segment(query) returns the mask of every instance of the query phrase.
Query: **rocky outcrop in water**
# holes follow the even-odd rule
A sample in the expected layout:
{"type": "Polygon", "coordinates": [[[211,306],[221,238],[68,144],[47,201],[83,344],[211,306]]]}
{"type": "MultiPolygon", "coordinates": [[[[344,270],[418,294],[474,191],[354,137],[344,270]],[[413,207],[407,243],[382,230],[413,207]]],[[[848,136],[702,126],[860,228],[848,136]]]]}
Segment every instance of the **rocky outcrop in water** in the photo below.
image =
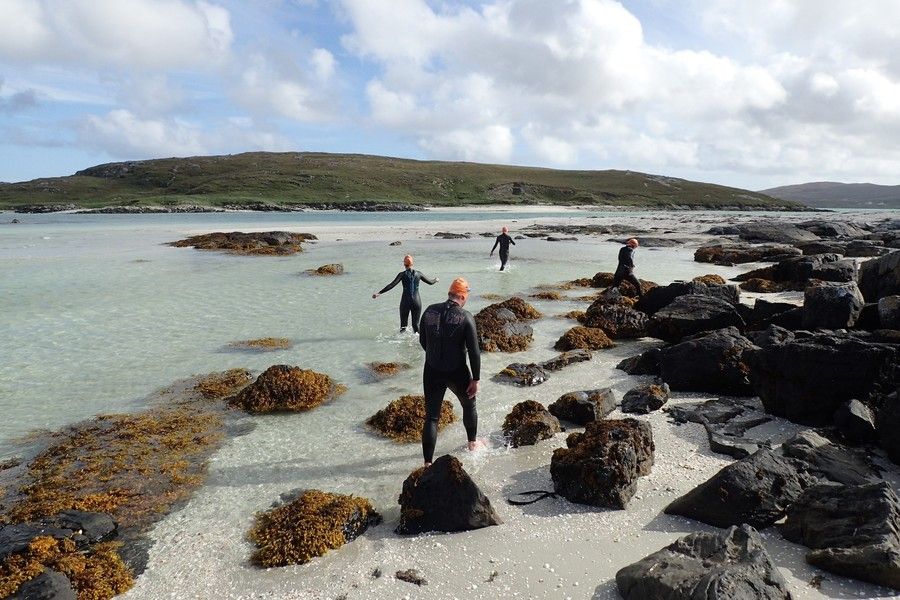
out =
{"type": "Polygon", "coordinates": [[[843,283],[836,283],[812,280],[804,292],[804,299],[802,324],[805,329],[839,329],[850,328],[854,326],[864,306],[864,300],[855,282],[843,283]]]}
{"type": "Polygon", "coordinates": [[[551,438],[557,433],[562,431],[558,419],[554,416],[540,403],[532,400],[526,400],[515,405],[504,421],[502,428],[503,433],[509,440],[510,444],[514,447],[536,444],[538,441],[551,438]]]}
{"type": "Polygon", "coordinates": [[[655,287],[651,290],[640,300],[636,303],[635,308],[649,315],[654,315],[660,310],[670,305],[679,297],[689,295],[701,295],[720,299],[734,306],[738,306],[740,299],[740,291],[737,285],[731,284],[710,283],[699,281],[684,282],[678,281],[668,285],[655,287]]]}
{"type": "Polygon", "coordinates": [[[648,320],[645,314],[627,306],[608,304],[602,299],[594,302],[587,310],[583,322],[586,327],[602,329],[611,339],[639,338],[647,335],[647,324],[648,320]]]}
{"type": "Polygon", "coordinates": [[[566,441],[568,447],[555,450],[552,457],[550,471],[556,492],[572,502],[605,507],[623,509],[635,493],[639,476],[649,474],[653,462],[654,446],[649,422],[632,419],[618,420],[602,420],[588,423],[584,432],[571,434],[566,441]]]}
{"type": "Polygon", "coordinates": [[[235,396],[228,400],[230,405],[250,413],[300,412],[312,409],[344,392],[346,388],[335,382],[327,375],[287,365],[273,365],[257,377],[256,381],[244,388],[235,396]]]}
{"type": "Polygon", "coordinates": [[[505,301],[487,306],[475,315],[476,326],[481,350],[489,352],[495,351],[514,352],[527,349],[533,338],[533,331],[528,322],[542,317],[541,313],[532,306],[520,298],[511,298],[505,301]]]}
{"type": "Polygon", "coordinates": [[[549,412],[559,419],[580,425],[584,425],[603,418],[614,410],[617,404],[614,394],[610,388],[601,388],[599,389],[571,392],[563,395],[548,406],[549,412]]]}
{"type": "Polygon", "coordinates": [[[214,250],[243,255],[290,255],[303,251],[301,244],[306,241],[318,239],[313,234],[278,231],[245,233],[241,232],[218,232],[190,237],[170,243],[173,247],[193,247],[199,250],[214,250]]]}
{"type": "Polygon", "coordinates": [[[572,328],[562,335],[557,341],[554,346],[555,350],[566,351],[576,349],[597,350],[612,347],[614,344],[611,339],[607,336],[603,329],[578,326],[572,328]]]}
{"type": "Polygon", "coordinates": [[[805,242],[815,241],[819,239],[817,235],[793,224],[780,221],[761,221],[757,222],[713,227],[705,233],[712,235],[738,235],[743,241],[754,242],[770,242],[794,245],[805,242]]]}
{"type": "Polygon", "coordinates": [[[758,532],[747,524],[720,532],[691,534],[629,566],[617,571],[616,582],[619,591],[625,600],[778,600],[788,600],[792,598],[787,584],[770,557],[758,532]]]}
{"type": "Polygon", "coordinates": [[[658,350],[659,373],[662,378],[673,390],[701,392],[740,396],[754,395],[748,378],[749,368],[743,360],[743,352],[755,346],[733,326],[715,331],[687,338],[680,343],[658,350]]]}
{"type": "Polygon", "coordinates": [[[733,305],[719,298],[696,294],[678,296],[672,303],[657,312],[650,318],[647,328],[649,335],[671,342],[677,342],[686,337],[700,333],[734,326],[742,327],[746,324],[733,305]]]}
{"type": "Polygon", "coordinates": [[[706,245],[695,251],[694,258],[696,262],[730,265],[757,262],[780,260],[792,256],[801,256],[801,251],[792,245],[771,243],[765,244],[752,244],[743,242],[706,245]]]}
{"type": "Polygon", "coordinates": [[[311,269],[306,272],[310,275],[321,276],[344,275],[344,268],[342,264],[338,263],[334,263],[323,265],[315,269],[311,269]]]}
{"type": "Polygon", "coordinates": [[[500,383],[506,383],[525,387],[529,387],[539,385],[545,382],[550,376],[547,371],[537,364],[533,363],[511,363],[495,376],[494,380],[500,383]]]}
{"type": "Polygon", "coordinates": [[[400,522],[395,530],[399,534],[416,534],[431,531],[456,532],[503,524],[488,500],[455,457],[444,455],[435,460],[431,466],[417,469],[404,481],[402,491],[398,500],[401,508],[400,522]]]}

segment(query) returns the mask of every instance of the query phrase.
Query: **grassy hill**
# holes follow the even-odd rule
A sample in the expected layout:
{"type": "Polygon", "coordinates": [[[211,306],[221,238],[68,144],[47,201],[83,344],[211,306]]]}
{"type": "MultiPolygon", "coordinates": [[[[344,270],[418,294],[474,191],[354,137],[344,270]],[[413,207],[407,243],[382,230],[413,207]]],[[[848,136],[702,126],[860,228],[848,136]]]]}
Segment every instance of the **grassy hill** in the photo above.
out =
{"type": "Polygon", "coordinates": [[[75,205],[79,207],[177,205],[225,206],[263,202],[287,206],[321,203],[351,203],[367,201],[454,206],[477,204],[582,204],[659,207],[675,205],[698,207],[786,208],[799,206],[758,192],[628,171],[575,171],[457,162],[419,161],[375,156],[316,153],[274,153],[258,152],[233,155],[160,159],[111,163],[88,168],[71,176],[0,184],[0,210],[26,205],[75,205]]]}
{"type": "Polygon", "coordinates": [[[822,208],[875,208],[900,209],[900,185],[889,186],[866,183],[859,183],[849,184],[834,182],[815,182],[802,184],[784,186],[768,189],[761,192],[782,199],[801,202],[810,206],[822,208]]]}

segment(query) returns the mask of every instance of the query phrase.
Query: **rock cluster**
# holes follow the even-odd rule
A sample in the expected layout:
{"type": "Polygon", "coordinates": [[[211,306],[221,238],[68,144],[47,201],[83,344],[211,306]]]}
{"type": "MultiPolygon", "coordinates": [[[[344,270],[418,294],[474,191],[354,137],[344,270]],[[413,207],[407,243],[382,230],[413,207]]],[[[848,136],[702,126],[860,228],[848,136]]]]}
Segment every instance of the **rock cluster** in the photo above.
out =
{"type": "Polygon", "coordinates": [[[288,255],[302,252],[302,242],[318,239],[312,234],[278,231],[245,233],[241,232],[218,232],[190,237],[170,243],[173,247],[193,247],[200,250],[218,250],[241,255],[288,255]]]}

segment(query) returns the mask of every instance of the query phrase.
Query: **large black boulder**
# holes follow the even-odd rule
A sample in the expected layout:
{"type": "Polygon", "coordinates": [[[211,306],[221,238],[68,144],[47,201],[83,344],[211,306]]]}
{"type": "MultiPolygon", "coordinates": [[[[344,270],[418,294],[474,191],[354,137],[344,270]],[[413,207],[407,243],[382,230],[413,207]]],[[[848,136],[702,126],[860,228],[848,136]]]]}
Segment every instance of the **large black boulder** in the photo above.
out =
{"type": "Polygon", "coordinates": [[[690,337],[677,344],[659,350],[660,376],[673,390],[703,392],[740,396],[753,395],[748,376],[749,368],[743,361],[743,352],[754,347],[751,341],[745,337],[733,326],[708,333],[690,337]]]}
{"type": "Polygon", "coordinates": [[[476,529],[503,523],[488,499],[465,471],[458,459],[449,455],[444,455],[435,460],[431,466],[417,469],[404,481],[402,491],[398,500],[401,508],[400,522],[396,529],[397,534],[416,534],[431,531],[455,532],[476,529]]]}
{"type": "Polygon", "coordinates": [[[616,581],[619,592],[625,600],[791,600],[791,595],[784,579],[768,554],[759,533],[749,525],[733,526],[724,531],[693,533],[617,572],[616,581]]]}
{"type": "Polygon", "coordinates": [[[583,425],[603,418],[614,410],[617,404],[615,396],[610,387],[591,390],[577,391],[564,394],[548,406],[549,412],[556,417],[579,425],[583,425]]]}
{"type": "Polygon", "coordinates": [[[665,513],[683,516],[718,527],[726,527],[746,523],[758,528],[768,527],[783,517],[787,508],[801,494],[804,489],[815,482],[815,478],[799,471],[793,462],[772,449],[763,448],[748,457],[726,466],[708,480],[671,503],[665,509],[665,513]]]}
{"type": "Polygon", "coordinates": [[[788,510],[782,533],[788,540],[802,544],[812,549],[806,556],[807,562],[826,571],[900,590],[900,501],[888,483],[881,482],[863,485],[818,485],[805,490],[788,510]]]}
{"type": "Polygon", "coordinates": [[[881,257],[863,262],[860,267],[858,281],[861,292],[867,302],[876,302],[882,297],[900,294],[900,252],[894,251],[881,257]]]}
{"type": "Polygon", "coordinates": [[[812,280],[805,291],[802,324],[805,329],[839,329],[850,328],[854,326],[865,304],[862,296],[855,282],[839,283],[812,280]]]}
{"type": "Polygon", "coordinates": [[[755,335],[755,344],[764,346],[745,350],[742,356],[744,361],[750,368],[750,382],[768,412],[802,424],[819,426],[830,425],[836,410],[850,399],[865,399],[884,381],[890,381],[898,356],[897,348],[887,344],[871,343],[845,334],[827,333],[808,334],[801,336],[770,328],[764,335],[774,332],[781,332],[767,343],[755,335]]]}
{"type": "Polygon", "coordinates": [[[597,300],[588,307],[583,322],[584,326],[602,329],[611,339],[624,339],[644,337],[647,333],[647,315],[628,306],[605,303],[602,298],[597,300]]]}
{"type": "Polygon", "coordinates": [[[740,297],[740,290],[736,284],[710,284],[699,282],[689,282],[677,281],[665,286],[659,286],[651,289],[635,304],[635,308],[651,316],[670,304],[678,297],[690,294],[703,295],[721,299],[733,305],[738,305],[740,297]]]}
{"type": "Polygon", "coordinates": [[[806,430],[798,433],[780,446],[780,453],[794,461],[798,469],[819,479],[845,484],[861,484],[876,481],[878,476],[864,453],[830,441],[812,430],[806,430]]]}
{"type": "Polygon", "coordinates": [[[649,335],[670,342],[676,342],[687,336],[732,326],[742,327],[746,324],[734,306],[725,300],[705,295],[689,294],[677,298],[670,304],[652,316],[647,327],[649,335]]]}
{"type": "Polygon", "coordinates": [[[573,502],[611,508],[624,509],[636,491],[638,477],[649,473],[653,463],[654,449],[650,424],[636,419],[604,420],[588,423],[584,432],[569,435],[566,441],[568,447],[556,449],[552,455],[550,471],[556,492],[573,502]]]}
{"type": "Polygon", "coordinates": [[[625,372],[630,375],[659,375],[660,368],[659,359],[660,348],[651,348],[643,353],[624,359],[617,364],[616,368],[625,372]]]}

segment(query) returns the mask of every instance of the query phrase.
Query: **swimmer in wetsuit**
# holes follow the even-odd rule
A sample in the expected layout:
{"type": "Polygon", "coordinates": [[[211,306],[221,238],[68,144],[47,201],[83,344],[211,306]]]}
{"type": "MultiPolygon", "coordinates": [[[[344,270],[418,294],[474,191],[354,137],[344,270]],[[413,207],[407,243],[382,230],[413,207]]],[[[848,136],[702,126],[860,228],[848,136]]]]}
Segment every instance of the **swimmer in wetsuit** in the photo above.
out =
{"type": "Polygon", "coordinates": [[[412,327],[414,332],[418,332],[420,316],[422,307],[418,290],[420,280],[430,285],[437,283],[439,279],[431,279],[420,272],[413,269],[413,256],[406,255],[403,260],[405,270],[397,274],[393,281],[378,292],[372,295],[373,299],[395,287],[398,283],[402,283],[403,289],[400,302],[400,319],[401,331],[405,331],[410,314],[412,312],[412,327]]]}
{"type": "Polygon", "coordinates": [[[458,278],[451,284],[446,302],[431,305],[424,311],[419,332],[420,345],[426,351],[423,380],[426,414],[422,435],[422,443],[424,462],[427,467],[431,464],[436,443],[440,411],[445,393],[448,388],[458,397],[463,409],[463,421],[467,436],[469,450],[474,450],[484,444],[476,439],[477,427],[476,397],[480,384],[480,354],[474,318],[468,311],[463,310],[470,289],[465,279],[458,278]],[[467,355],[471,371],[466,365],[467,355]]]}
{"type": "Polygon", "coordinates": [[[627,240],[625,245],[620,250],[618,256],[618,265],[614,274],[614,278],[612,286],[618,288],[623,281],[629,282],[636,289],[639,299],[643,296],[639,280],[633,273],[635,267],[633,258],[635,249],[639,246],[638,239],[632,238],[627,240]]]}
{"type": "Polygon", "coordinates": [[[499,254],[501,261],[500,271],[504,270],[509,257],[509,248],[510,244],[515,245],[515,243],[512,238],[508,234],[508,227],[504,226],[503,225],[501,235],[497,236],[495,243],[490,253],[491,257],[499,244],[500,249],[499,254]]]}

